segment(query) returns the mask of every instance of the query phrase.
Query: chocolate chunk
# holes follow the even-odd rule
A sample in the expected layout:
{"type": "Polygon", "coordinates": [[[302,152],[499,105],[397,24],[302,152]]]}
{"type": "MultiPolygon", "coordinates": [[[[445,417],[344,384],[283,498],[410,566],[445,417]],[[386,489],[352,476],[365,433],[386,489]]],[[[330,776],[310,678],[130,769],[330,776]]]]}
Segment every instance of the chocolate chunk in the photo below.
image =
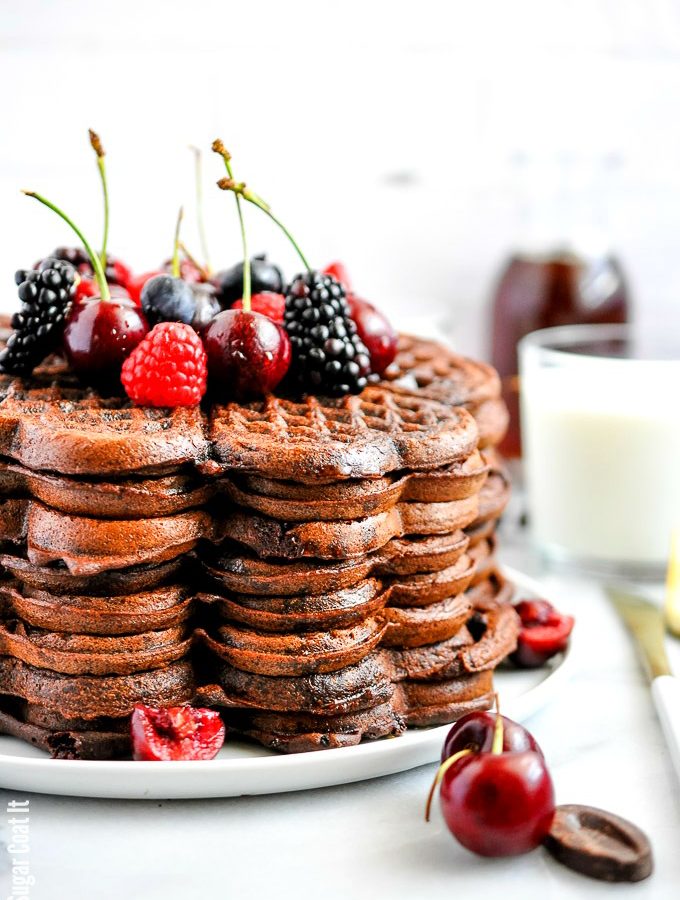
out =
{"type": "Polygon", "coordinates": [[[591,807],[572,804],[557,807],[551,829],[544,843],[548,851],[562,864],[589,877],[611,882],[640,881],[650,876],[653,869],[652,850],[648,839],[642,831],[627,820],[605,811],[591,807]]]}

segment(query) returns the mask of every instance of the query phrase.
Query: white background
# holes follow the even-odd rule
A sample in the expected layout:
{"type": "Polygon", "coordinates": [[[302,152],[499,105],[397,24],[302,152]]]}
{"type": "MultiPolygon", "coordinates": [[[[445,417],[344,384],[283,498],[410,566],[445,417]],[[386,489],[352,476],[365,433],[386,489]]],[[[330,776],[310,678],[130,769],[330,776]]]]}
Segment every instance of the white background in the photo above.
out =
{"type": "MultiPolygon", "coordinates": [[[[152,268],[169,253],[176,209],[187,204],[186,239],[195,248],[190,143],[204,146],[211,248],[214,261],[224,266],[239,256],[233,204],[211,184],[224,173],[208,145],[219,134],[233,153],[235,170],[274,205],[317,266],[337,256],[347,261],[359,291],[400,315],[427,309],[450,321],[459,347],[474,354],[484,351],[486,307],[496,271],[507,250],[524,236],[527,198],[545,197],[558,183],[578,201],[579,215],[549,224],[551,232],[595,223],[620,254],[633,282],[637,315],[666,321],[680,309],[680,3],[669,0],[519,0],[357,2],[120,0],[115,3],[80,0],[0,0],[0,102],[2,106],[0,141],[0,306],[8,310],[15,301],[12,272],[71,239],[60,221],[18,192],[22,186],[42,191],[67,208],[96,243],[100,227],[99,186],[86,132],[89,125],[100,132],[108,152],[113,210],[111,248],[140,269],[152,268]]],[[[269,249],[292,275],[296,257],[255,210],[249,218],[253,249],[269,249]]]]}

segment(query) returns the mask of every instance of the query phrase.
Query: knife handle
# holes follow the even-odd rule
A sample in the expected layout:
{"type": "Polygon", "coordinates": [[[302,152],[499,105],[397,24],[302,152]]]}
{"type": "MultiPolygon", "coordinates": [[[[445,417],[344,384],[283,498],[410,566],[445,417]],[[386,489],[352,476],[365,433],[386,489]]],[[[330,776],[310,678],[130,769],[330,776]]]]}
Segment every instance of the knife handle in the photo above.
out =
{"type": "Polygon", "coordinates": [[[678,777],[680,780],[680,681],[672,675],[662,675],[655,678],[652,683],[652,692],[655,705],[672,760],[678,777]]]}

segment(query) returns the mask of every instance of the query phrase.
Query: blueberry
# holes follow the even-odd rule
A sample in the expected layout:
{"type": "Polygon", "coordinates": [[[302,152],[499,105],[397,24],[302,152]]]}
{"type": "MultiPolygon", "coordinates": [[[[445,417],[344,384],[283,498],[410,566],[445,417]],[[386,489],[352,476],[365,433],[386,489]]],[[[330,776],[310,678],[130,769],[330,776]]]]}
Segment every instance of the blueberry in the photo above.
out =
{"type": "Polygon", "coordinates": [[[161,321],[171,321],[192,324],[196,311],[196,298],[190,284],[180,279],[167,274],[162,274],[149,279],[144,285],[141,295],[141,303],[143,311],[152,326],[161,321]]]}
{"type": "Polygon", "coordinates": [[[195,297],[196,305],[194,317],[191,324],[196,331],[200,331],[208,326],[220,310],[221,308],[215,294],[215,290],[212,284],[206,283],[197,283],[192,286],[195,297]]]}
{"type": "MultiPolygon", "coordinates": [[[[276,293],[283,293],[284,286],[282,273],[278,266],[268,261],[264,254],[251,258],[251,284],[252,294],[268,291],[276,293]]],[[[222,308],[227,308],[242,297],[243,291],[243,263],[241,262],[224,271],[218,272],[213,281],[217,291],[217,296],[222,308]]]]}

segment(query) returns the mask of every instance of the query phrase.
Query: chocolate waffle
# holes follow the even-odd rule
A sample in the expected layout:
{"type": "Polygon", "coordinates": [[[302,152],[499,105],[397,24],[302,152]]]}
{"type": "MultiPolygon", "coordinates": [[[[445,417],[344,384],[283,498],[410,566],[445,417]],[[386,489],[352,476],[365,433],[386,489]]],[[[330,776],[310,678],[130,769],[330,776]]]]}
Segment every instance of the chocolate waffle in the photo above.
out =
{"type": "Polygon", "coordinates": [[[57,472],[68,475],[120,476],[166,472],[185,464],[197,465],[208,459],[210,447],[206,437],[203,415],[199,409],[177,408],[172,410],[133,406],[129,400],[118,397],[103,397],[92,388],[84,387],[61,365],[37,368],[29,381],[0,373],[0,456],[16,461],[28,469],[57,472]]]}
{"type": "Polygon", "coordinates": [[[390,577],[399,583],[405,576],[443,570],[455,564],[465,552],[469,539],[460,531],[451,534],[420,537],[394,538],[376,552],[360,558],[328,561],[315,559],[290,561],[260,558],[245,548],[228,542],[215,549],[203,548],[202,561],[203,570],[217,589],[235,593],[260,596],[295,596],[308,592],[314,595],[322,594],[353,586],[369,576],[390,577]]]}
{"type": "Polygon", "coordinates": [[[508,412],[502,400],[499,376],[491,366],[460,356],[439,343],[406,335],[400,335],[397,357],[385,373],[383,383],[401,392],[431,399],[449,406],[461,406],[471,411],[478,423],[480,435],[479,447],[496,446],[502,439],[508,426],[508,412]]]}
{"type": "Polygon", "coordinates": [[[214,405],[206,418],[199,409],[135,407],[122,397],[103,397],[92,388],[82,386],[62,363],[50,363],[37,368],[29,380],[0,374],[0,456],[37,471],[112,478],[166,473],[188,464],[210,474],[219,469],[255,473],[271,478],[318,483],[354,478],[376,477],[403,469],[433,469],[469,457],[477,445],[477,430],[470,415],[454,406],[477,407],[484,399],[497,397],[492,369],[459,357],[437,343],[404,337],[395,366],[382,386],[367,388],[360,396],[321,400],[310,396],[301,402],[271,397],[249,404],[214,405]],[[408,375],[413,380],[407,389],[401,382],[408,375]]]}
{"type": "Polygon", "coordinates": [[[317,559],[349,559],[363,556],[381,548],[393,538],[409,535],[447,535],[464,528],[476,520],[478,511],[478,496],[441,503],[400,503],[388,511],[356,520],[291,523],[282,522],[246,510],[236,510],[226,515],[219,523],[219,530],[225,537],[250,547],[260,558],[298,559],[302,557],[313,557],[317,559]]]}
{"type": "Polygon", "coordinates": [[[326,716],[337,716],[373,708],[390,701],[393,691],[390,659],[382,650],[369,654],[356,663],[334,671],[294,676],[274,676],[244,671],[219,658],[214,661],[213,671],[214,684],[198,688],[198,695],[205,703],[222,707],[286,713],[290,712],[326,716]]]}
{"type": "Polygon", "coordinates": [[[193,598],[187,587],[173,585],[121,596],[61,596],[52,594],[47,591],[11,582],[0,584],[0,621],[20,620],[35,628],[64,634],[126,636],[154,632],[186,626],[192,611],[193,598]]]}
{"type": "Polygon", "coordinates": [[[468,457],[476,450],[478,435],[474,419],[468,412],[385,388],[368,387],[360,395],[324,400],[311,396],[300,402],[270,396],[248,404],[231,404],[213,407],[210,418],[210,436],[216,458],[224,467],[285,480],[319,483],[351,478],[370,478],[405,469],[418,470],[437,468],[468,457]]]}
{"type": "Polygon", "coordinates": [[[326,484],[305,484],[254,476],[233,476],[220,480],[220,487],[234,503],[273,518],[285,521],[313,521],[357,519],[384,512],[405,501],[429,503],[459,501],[477,495],[485,482],[489,467],[477,452],[465,459],[438,469],[420,472],[397,473],[373,479],[355,479],[326,484]]]}
{"type": "Polygon", "coordinates": [[[0,497],[33,498],[54,509],[78,516],[109,518],[145,518],[171,515],[202,506],[218,492],[218,481],[201,482],[196,474],[180,473],[152,478],[131,478],[114,481],[70,477],[43,472],[37,472],[6,460],[0,460],[0,497]]]}
{"type": "MultiPolygon", "coordinates": [[[[61,718],[48,726],[35,724],[28,719],[34,711],[31,705],[17,699],[0,697],[0,733],[10,735],[48,752],[53,758],[98,760],[130,756],[129,718],[110,720],[102,718],[82,723],[74,719],[70,720],[61,718]]],[[[43,711],[39,707],[35,717],[41,720],[43,711]]]]}
{"type": "Polygon", "coordinates": [[[278,597],[247,594],[198,594],[197,601],[210,606],[211,612],[216,612],[219,618],[242,625],[259,632],[331,631],[356,625],[375,616],[385,607],[392,589],[376,578],[367,578],[352,586],[316,596],[307,595],[278,597]]]}
{"type": "MultiPolygon", "coordinates": [[[[78,731],[96,731],[96,723],[101,719],[120,720],[129,726],[129,715],[136,701],[155,706],[171,706],[191,702],[196,691],[193,669],[189,661],[183,660],[160,668],[123,675],[70,675],[32,666],[12,657],[0,656],[0,679],[2,707],[8,715],[18,707],[25,710],[24,702],[58,717],[63,724],[58,731],[68,730],[66,723],[76,720],[92,723],[92,728],[79,728],[78,731]]],[[[42,747],[50,749],[47,733],[42,747]]],[[[126,738],[129,752],[129,737],[126,738]]]]}
{"type": "Polygon", "coordinates": [[[89,518],[70,516],[32,500],[9,499],[0,501],[0,540],[25,547],[25,553],[29,562],[40,567],[62,562],[72,574],[78,576],[89,576],[113,569],[122,569],[134,566],[156,564],[175,559],[194,548],[200,539],[214,539],[218,526],[205,510],[191,510],[171,516],[129,520],[89,518]]]}
{"type": "Polygon", "coordinates": [[[334,716],[319,714],[240,711],[227,711],[225,716],[231,728],[274,750],[289,753],[353,746],[364,740],[398,736],[406,729],[405,719],[394,708],[392,702],[376,705],[370,709],[334,716]]]}
{"type": "Polygon", "coordinates": [[[24,585],[34,589],[43,589],[56,595],[81,594],[101,596],[118,595],[128,592],[135,593],[152,589],[172,581],[176,583],[181,580],[185,566],[185,557],[179,557],[163,563],[133,566],[129,568],[112,571],[102,571],[92,575],[74,575],[62,564],[39,566],[33,564],[23,556],[6,552],[0,555],[0,566],[9,574],[24,585]]]}

